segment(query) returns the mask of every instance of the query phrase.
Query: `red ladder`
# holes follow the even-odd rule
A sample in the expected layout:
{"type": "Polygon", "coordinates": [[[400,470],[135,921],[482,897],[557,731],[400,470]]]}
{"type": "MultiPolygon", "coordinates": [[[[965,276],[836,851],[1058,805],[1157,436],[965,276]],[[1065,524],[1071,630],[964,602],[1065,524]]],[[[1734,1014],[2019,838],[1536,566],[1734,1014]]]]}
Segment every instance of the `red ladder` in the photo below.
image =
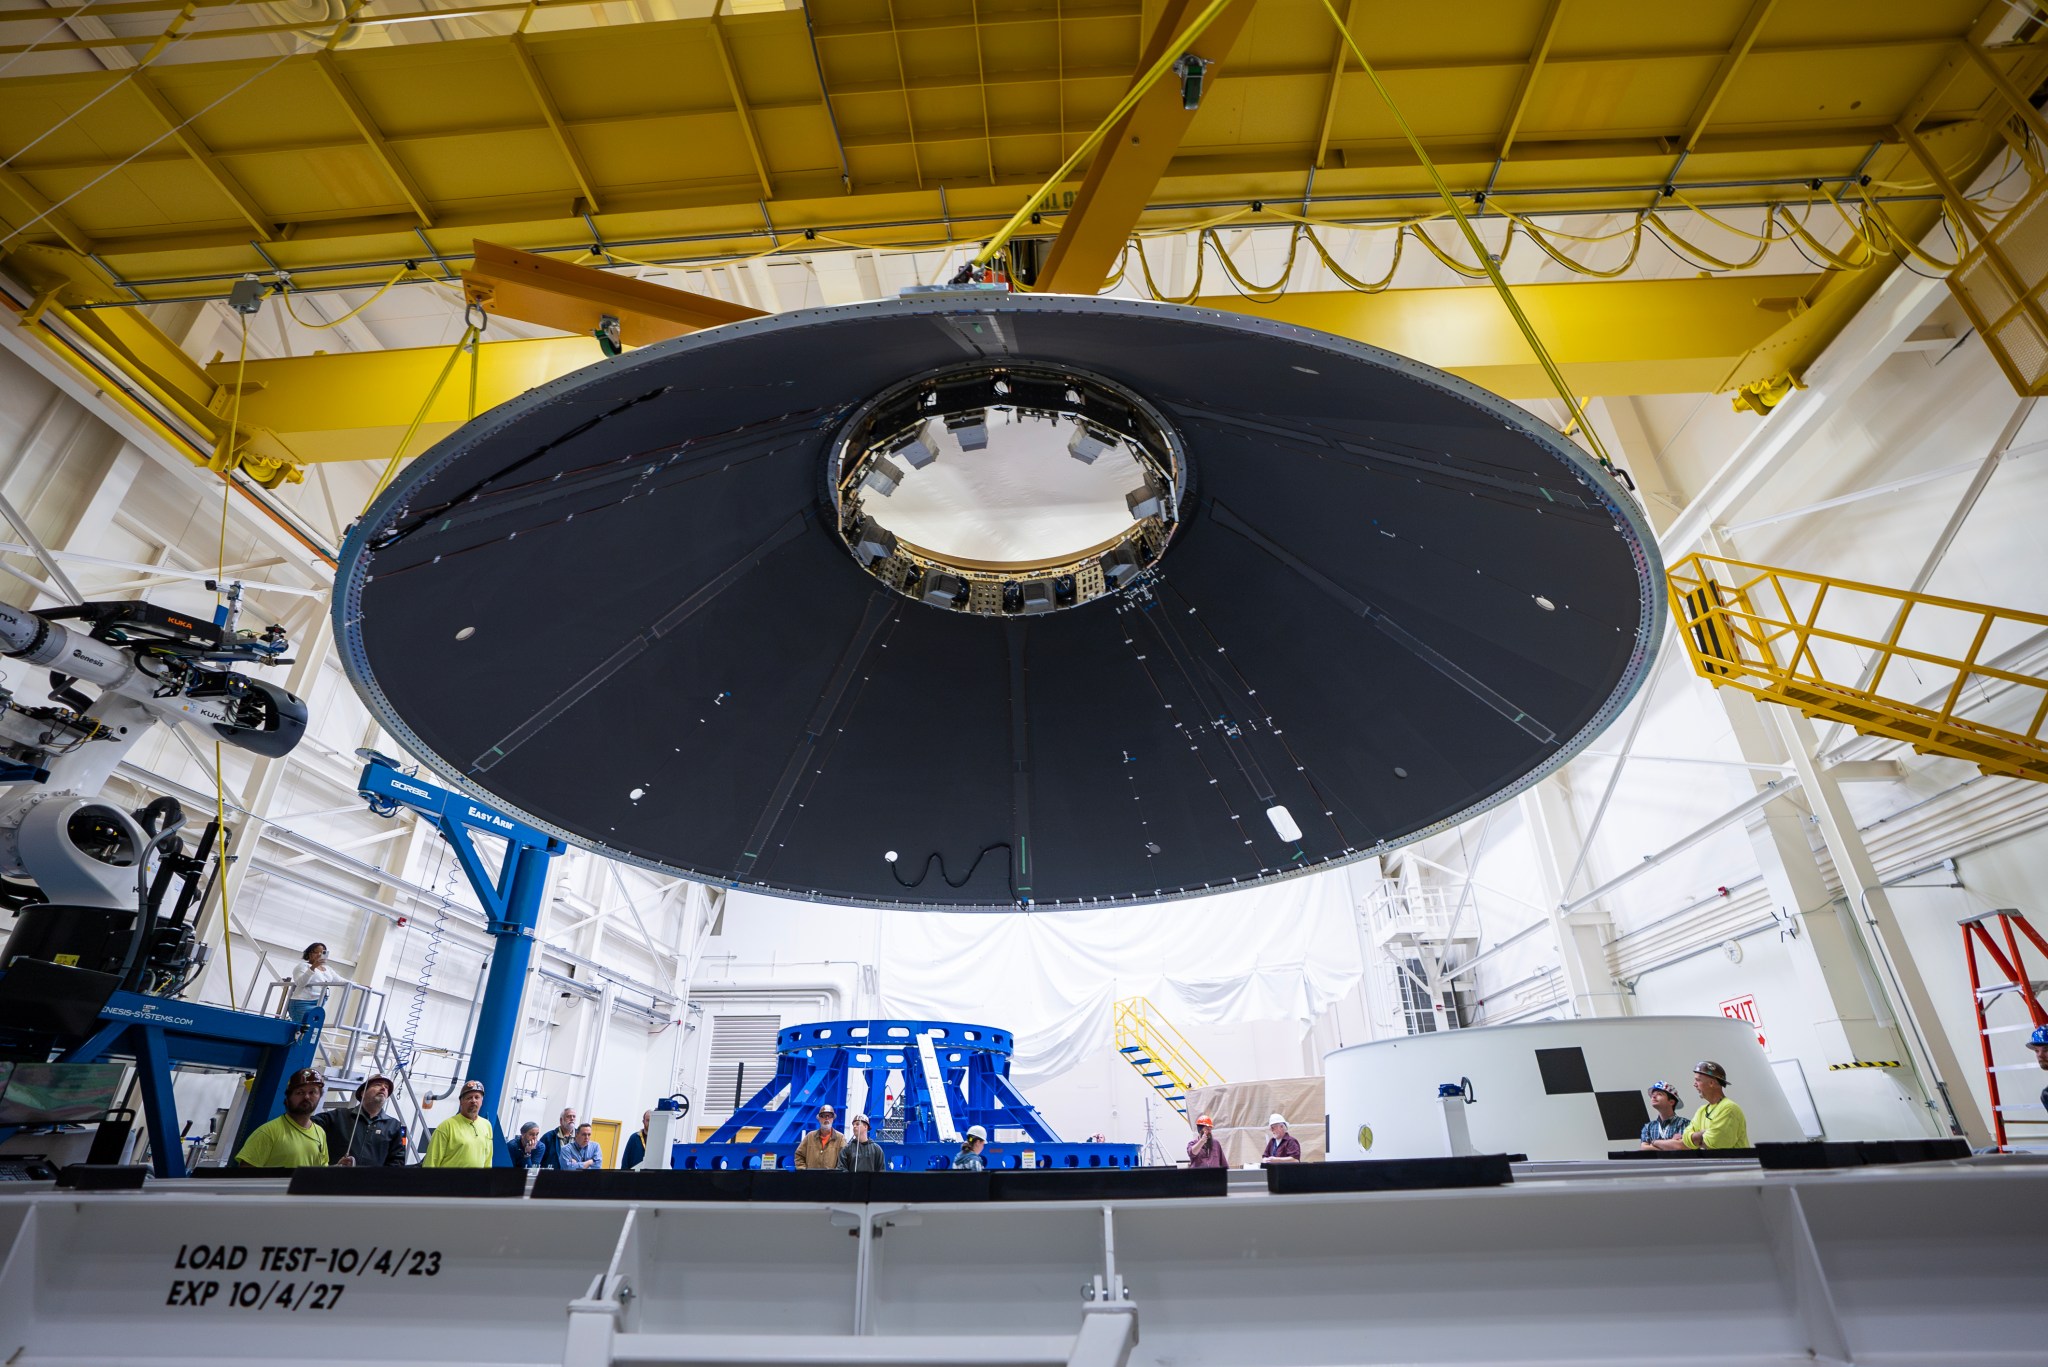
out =
{"type": "MultiPolygon", "coordinates": [[[[2015,928],[2048,960],[2048,941],[2030,925],[2023,913],[2008,908],[1986,912],[1960,920],[1987,1081],[1996,1145],[2001,1151],[2009,1149],[2007,1125],[2048,1127],[2048,1117],[2007,1120],[1998,1079],[2000,1071],[2038,1072],[2035,1063],[1996,1064],[1993,1056],[1992,1035],[2027,1032],[2048,1023],[2035,983],[2026,970],[2015,928]],[[2009,993],[2016,993],[2027,1008],[2029,1022],[2021,1025],[1991,1026],[1986,1010],[1993,1002],[2009,993]],[[2000,977],[1990,985],[1982,983],[1978,954],[1980,949],[1990,958],[2000,977]],[[2005,948],[1994,941],[1985,923],[1995,920],[2005,948]]],[[[2018,1109],[2037,1109],[2030,1104],[2018,1109]]]]}

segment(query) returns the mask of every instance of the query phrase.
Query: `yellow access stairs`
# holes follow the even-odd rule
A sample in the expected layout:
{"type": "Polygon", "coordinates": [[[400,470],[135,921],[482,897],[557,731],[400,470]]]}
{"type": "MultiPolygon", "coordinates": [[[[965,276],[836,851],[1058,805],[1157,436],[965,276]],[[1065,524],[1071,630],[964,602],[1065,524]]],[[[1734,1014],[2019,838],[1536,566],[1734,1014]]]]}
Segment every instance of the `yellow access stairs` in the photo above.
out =
{"type": "Polygon", "coordinates": [[[1148,998],[1137,996],[1115,1001],[1113,1009],[1114,1040],[1121,1056],[1184,1118],[1188,1113],[1187,1094],[1195,1088],[1214,1085],[1224,1081],[1218,1072],[1148,998]]]}
{"type": "Polygon", "coordinates": [[[2048,682],[1996,664],[2048,627],[2046,616],[1704,555],[1691,555],[1667,571],[1672,605],[1695,670],[1718,686],[1731,686],[1867,734],[1900,740],[1920,752],[1967,760],[1987,773],[2048,782],[2048,745],[2040,736],[2048,711],[2048,682]]]}

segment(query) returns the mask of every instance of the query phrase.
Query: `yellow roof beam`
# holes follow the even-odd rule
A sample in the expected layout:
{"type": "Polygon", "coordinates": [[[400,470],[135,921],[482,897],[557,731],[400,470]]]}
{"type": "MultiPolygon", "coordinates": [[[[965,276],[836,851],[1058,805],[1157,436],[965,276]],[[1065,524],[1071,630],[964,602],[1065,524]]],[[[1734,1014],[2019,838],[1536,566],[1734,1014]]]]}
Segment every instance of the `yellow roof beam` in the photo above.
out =
{"type": "Polygon", "coordinates": [[[326,85],[342,104],[374,160],[403,195],[422,227],[434,227],[435,217],[428,207],[427,197],[412,175],[399,160],[387,139],[356,92],[337,67],[332,53],[322,49],[313,59],[326,85]]]}
{"type": "Polygon", "coordinates": [[[728,93],[733,103],[750,157],[760,182],[763,199],[773,199],[774,190],[762,142],[723,26],[723,15],[727,0],[717,0],[711,19],[709,33],[719,61],[728,93]]]}
{"type": "Polygon", "coordinates": [[[212,375],[135,308],[79,308],[112,296],[112,286],[87,259],[59,248],[30,244],[9,250],[0,264],[34,293],[34,303],[20,315],[22,330],[165,436],[171,445],[196,463],[215,469],[236,468],[267,488],[301,479],[298,463],[275,439],[246,420],[231,434],[227,415],[232,396],[232,362],[225,380],[212,375]]]}
{"type": "Polygon", "coordinates": [[[462,275],[466,297],[489,313],[589,337],[612,319],[618,325],[618,340],[627,346],[642,346],[742,319],[761,316],[763,311],[709,296],[672,288],[479,240],[474,243],[475,264],[462,275]]]}
{"type": "MultiPolygon", "coordinates": [[[[1096,294],[1115,266],[1131,233],[1175,155],[1197,113],[1184,107],[1181,83],[1170,76],[1157,82],[1103,141],[1090,160],[1087,174],[1055,241],[1050,248],[1035,287],[1042,291],[1096,294]]],[[[1199,0],[1168,0],[1136,65],[1139,72],[1148,71],[1207,6],[1199,0]]],[[[1219,65],[1229,54],[1253,7],[1251,0],[1237,0],[1213,19],[1189,53],[1219,65]]]]}
{"type": "Polygon", "coordinates": [[[133,76],[133,86],[162,121],[169,135],[188,156],[201,167],[206,176],[246,220],[259,240],[270,241],[276,237],[276,225],[219,158],[157,87],[148,74],[137,68],[133,76]]]}
{"type": "MultiPolygon", "coordinates": [[[[389,459],[420,408],[449,354],[447,346],[248,361],[241,411],[242,422],[270,433],[302,463],[389,459]]],[[[477,408],[479,412],[512,399],[540,385],[604,359],[596,343],[587,336],[483,343],[478,350],[477,408]]],[[[467,382],[445,384],[408,449],[417,452],[455,430],[468,416],[467,382]]],[[[236,366],[231,357],[208,367],[209,375],[221,385],[233,385],[236,366]]]]}
{"type": "MultiPolygon", "coordinates": [[[[1780,328],[1811,286],[1812,276],[1738,275],[1667,280],[1518,285],[1515,294],[1576,392],[1585,396],[1716,391],[1735,362],[1780,328]]],[[[1395,289],[1375,294],[1347,291],[1290,293],[1267,305],[1233,295],[1200,297],[1202,306],[1311,327],[1378,346],[1441,368],[1511,399],[1548,398],[1556,394],[1492,291],[1482,288],[1395,289]]]]}
{"type": "Polygon", "coordinates": [[[559,149],[562,153],[581,193],[581,211],[590,214],[603,212],[595,180],[541,73],[524,35],[515,33],[509,41],[522,74],[559,149]]]}
{"type": "MultiPolygon", "coordinates": [[[[1741,355],[1775,330],[1811,279],[1805,276],[1743,276],[1658,281],[1536,285],[1517,291],[1577,392],[1588,395],[1709,391],[1741,355]]],[[[388,458],[447,360],[446,347],[249,361],[242,421],[265,431],[302,462],[388,458]]],[[[1201,303],[1324,329],[1413,356],[1513,398],[1543,397],[1553,393],[1491,292],[1466,287],[1363,294],[1348,292],[1290,294],[1274,305],[1257,305],[1232,296],[1204,298],[1201,303]]],[[[480,347],[478,399],[480,411],[601,359],[594,341],[578,338],[487,342],[480,347]]],[[[429,412],[414,450],[453,431],[467,416],[467,385],[448,384],[429,412]]],[[[232,384],[234,364],[231,358],[207,368],[216,384],[232,384]]]]}
{"type": "MultiPolygon", "coordinates": [[[[1717,389],[1786,392],[1881,286],[1898,265],[1894,255],[1859,271],[1829,271],[1812,279],[1798,312],[1780,329],[1738,360],[1717,389]]],[[[1923,129],[1920,122],[1941,101],[1959,73],[1972,65],[1968,50],[1988,39],[2002,21],[2007,8],[2002,0],[1988,0],[1970,30],[1906,106],[1905,114],[1890,135],[1910,148],[1914,157],[1902,169],[1926,172],[1939,184],[1944,178],[1941,168],[1957,161],[1973,138],[1978,147],[1956,179],[1966,187],[1978,177],[2003,145],[1983,119],[1923,129]]],[[[1941,223],[1941,204],[1925,201],[1887,206],[1898,235],[1916,242],[1941,223]]],[[[2032,90],[2048,77],[2048,54],[2030,47],[2022,53],[2006,78],[2013,87],[2032,90]]],[[[1971,210],[1958,199],[1959,213],[1967,216],[1971,210]]]]}

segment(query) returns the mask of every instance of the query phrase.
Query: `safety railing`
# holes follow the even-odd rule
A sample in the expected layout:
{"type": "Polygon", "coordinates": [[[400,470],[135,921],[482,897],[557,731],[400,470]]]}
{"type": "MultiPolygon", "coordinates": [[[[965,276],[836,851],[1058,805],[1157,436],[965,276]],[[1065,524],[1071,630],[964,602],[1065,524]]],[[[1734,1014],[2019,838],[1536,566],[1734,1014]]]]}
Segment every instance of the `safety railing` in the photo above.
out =
{"type": "Polygon", "coordinates": [[[1192,1088],[1214,1085],[1223,1080],[1219,1072],[1147,998],[1140,996],[1118,1000],[1113,1007],[1114,1040],[1120,1054],[1180,1115],[1187,1115],[1187,1095],[1192,1088]]]}
{"type": "Polygon", "coordinates": [[[1363,905],[1375,944],[1402,938],[1439,941],[1449,939],[1458,920],[1456,902],[1451,889],[1415,885],[1398,879],[1383,879],[1366,894],[1363,905]]]}
{"type": "MultiPolygon", "coordinates": [[[[311,989],[323,1011],[324,1018],[315,1058],[323,1072],[337,1077],[354,1077],[370,1064],[370,1051],[384,1028],[385,993],[353,982],[318,984],[311,989]]],[[[289,1006],[290,980],[280,978],[268,984],[260,1010],[262,1014],[285,1014],[289,1006]]]]}
{"type": "Polygon", "coordinates": [[[2000,655],[2048,628],[2048,616],[1716,557],[1695,554],[1668,569],[1671,602],[1695,670],[1710,681],[1849,726],[1858,732],[1902,741],[1917,751],[1963,759],[1992,774],[2048,781],[2048,746],[2040,737],[2048,711],[2048,681],[1995,664],[2000,655]]]}

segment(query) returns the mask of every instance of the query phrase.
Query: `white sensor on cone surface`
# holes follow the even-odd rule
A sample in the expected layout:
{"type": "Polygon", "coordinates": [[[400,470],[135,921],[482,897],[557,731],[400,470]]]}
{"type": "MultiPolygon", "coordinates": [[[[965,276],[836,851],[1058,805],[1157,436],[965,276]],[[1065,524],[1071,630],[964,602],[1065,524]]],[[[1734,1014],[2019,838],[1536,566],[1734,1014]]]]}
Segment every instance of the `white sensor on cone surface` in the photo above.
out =
{"type": "Polygon", "coordinates": [[[1276,832],[1283,841],[1296,842],[1302,840],[1303,832],[1284,805],[1275,805],[1268,808],[1266,814],[1276,832]]]}

